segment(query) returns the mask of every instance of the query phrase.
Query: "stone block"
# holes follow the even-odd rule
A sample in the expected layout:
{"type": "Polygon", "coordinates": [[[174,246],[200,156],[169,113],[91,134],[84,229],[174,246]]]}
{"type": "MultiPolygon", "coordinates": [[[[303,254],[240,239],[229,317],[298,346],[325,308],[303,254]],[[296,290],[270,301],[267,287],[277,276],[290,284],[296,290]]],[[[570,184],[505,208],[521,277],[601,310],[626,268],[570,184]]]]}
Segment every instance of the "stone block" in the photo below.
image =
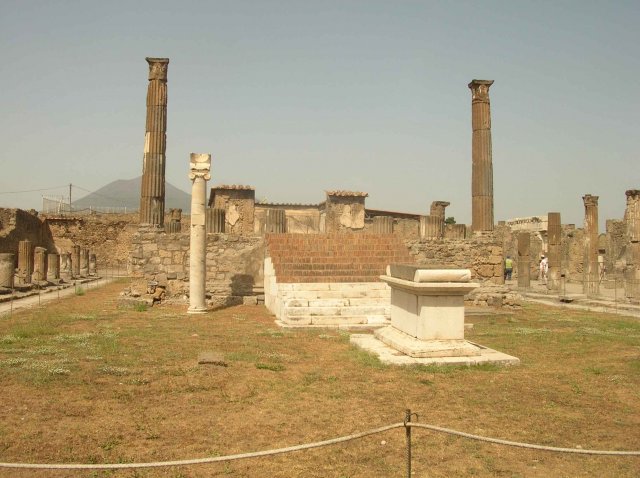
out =
{"type": "Polygon", "coordinates": [[[258,301],[258,300],[257,296],[243,296],[243,305],[257,305],[258,301]]]}

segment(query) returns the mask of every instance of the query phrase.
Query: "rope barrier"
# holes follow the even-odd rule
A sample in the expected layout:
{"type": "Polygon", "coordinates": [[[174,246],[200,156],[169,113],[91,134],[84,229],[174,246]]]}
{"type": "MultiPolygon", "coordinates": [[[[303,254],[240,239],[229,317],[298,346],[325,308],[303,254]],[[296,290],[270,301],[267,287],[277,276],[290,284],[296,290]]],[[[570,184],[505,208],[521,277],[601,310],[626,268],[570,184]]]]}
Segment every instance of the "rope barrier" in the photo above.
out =
{"type": "Polygon", "coordinates": [[[594,450],[575,448],[564,448],[531,444],[481,436],[459,431],[432,425],[411,422],[406,425],[412,427],[423,428],[435,431],[459,436],[476,440],[510,446],[556,452],[572,453],[576,454],[632,456],[640,456],[640,451],[620,451],[594,450]]]}
{"type": "Polygon", "coordinates": [[[19,463],[0,463],[0,468],[53,469],[122,469],[145,468],[178,466],[213,463],[261,457],[286,453],[332,445],[349,441],[380,433],[397,428],[409,429],[413,427],[428,429],[433,431],[455,435],[471,439],[508,446],[547,451],[578,454],[620,456],[640,456],[640,451],[593,450],[574,448],[564,448],[531,444],[481,436],[433,425],[412,422],[406,421],[389,425],[346,436],[305,444],[275,449],[215,457],[158,462],[136,463],[101,464],[41,464],[19,463]]]}
{"type": "Polygon", "coordinates": [[[117,464],[36,464],[14,463],[0,463],[0,468],[56,469],[115,469],[164,467],[211,463],[229,461],[273,455],[314,448],[331,445],[353,440],[367,436],[380,433],[397,428],[404,428],[405,424],[401,422],[355,434],[317,442],[276,449],[231,455],[217,457],[172,461],[143,463],[117,464]]]}

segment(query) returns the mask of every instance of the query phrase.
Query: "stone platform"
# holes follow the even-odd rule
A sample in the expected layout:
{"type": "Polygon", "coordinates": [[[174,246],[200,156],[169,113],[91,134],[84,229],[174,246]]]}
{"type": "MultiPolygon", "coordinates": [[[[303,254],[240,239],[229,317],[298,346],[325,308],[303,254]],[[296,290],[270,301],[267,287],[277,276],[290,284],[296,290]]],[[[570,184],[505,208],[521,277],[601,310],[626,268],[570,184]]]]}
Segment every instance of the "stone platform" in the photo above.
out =
{"type": "Polygon", "coordinates": [[[409,356],[397,350],[375,338],[372,334],[352,334],[350,338],[350,343],[370,353],[377,355],[382,363],[393,365],[449,365],[470,366],[490,363],[498,365],[517,365],[521,362],[517,357],[511,356],[495,350],[467,341],[466,342],[469,346],[476,347],[479,353],[478,355],[466,356],[428,357],[425,358],[409,356]]]}

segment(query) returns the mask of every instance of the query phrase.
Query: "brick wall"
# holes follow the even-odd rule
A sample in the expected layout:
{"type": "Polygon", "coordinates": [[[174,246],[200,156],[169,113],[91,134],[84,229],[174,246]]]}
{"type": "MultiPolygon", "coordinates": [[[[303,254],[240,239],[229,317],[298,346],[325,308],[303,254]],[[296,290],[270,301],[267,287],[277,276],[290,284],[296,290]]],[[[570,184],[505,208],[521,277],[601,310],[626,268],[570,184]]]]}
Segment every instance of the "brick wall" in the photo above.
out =
{"type": "Polygon", "coordinates": [[[388,263],[410,263],[414,262],[406,247],[398,236],[391,234],[336,234],[270,234],[266,236],[268,251],[279,283],[314,282],[368,282],[379,281],[379,276],[384,274],[388,263]]]}

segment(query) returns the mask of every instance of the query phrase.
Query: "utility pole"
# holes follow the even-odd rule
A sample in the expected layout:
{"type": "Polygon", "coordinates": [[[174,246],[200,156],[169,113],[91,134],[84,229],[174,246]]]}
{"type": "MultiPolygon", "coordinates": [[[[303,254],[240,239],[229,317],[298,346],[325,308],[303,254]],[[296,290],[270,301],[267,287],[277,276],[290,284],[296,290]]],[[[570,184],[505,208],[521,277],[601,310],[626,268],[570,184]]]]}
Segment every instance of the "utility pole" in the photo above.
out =
{"type": "Polygon", "coordinates": [[[72,196],[71,198],[72,192],[72,185],[70,182],[69,187],[69,213],[71,216],[71,210],[72,196]]]}

